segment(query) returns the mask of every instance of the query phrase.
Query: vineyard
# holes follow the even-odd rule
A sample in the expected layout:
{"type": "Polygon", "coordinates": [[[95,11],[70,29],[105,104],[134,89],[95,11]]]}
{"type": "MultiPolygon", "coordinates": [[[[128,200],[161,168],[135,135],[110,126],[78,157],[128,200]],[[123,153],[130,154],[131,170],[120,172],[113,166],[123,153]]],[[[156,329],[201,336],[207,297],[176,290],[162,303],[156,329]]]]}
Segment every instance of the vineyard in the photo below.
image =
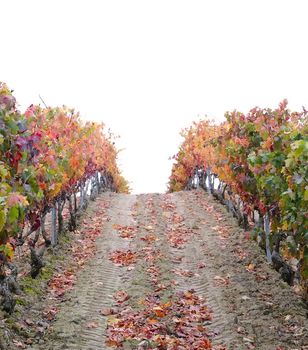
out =
{"type": "Polygon", "coordinates": [[[237,111],[225,113],[225,121],[218,125],[205,118],[182,132],[184,140],[175,158],[169,185],[170,192],[191,188],[200,184],[227,206],[244,228],[253,227],[253,235],[266,252],[267,258],[282,275],[283,279],[292,285],[296,278],[307,291],[308,265],[308,217],[307,213],[308,203],[308,113],[304,108],[302,112],[291,112],[287,107],[287,103],[285,99],[276,110],[255,108],[245,114],[237,111]]]}
{"type": "Polygon", "coordinates": [[[23,252],[29,250],[31,258],[31,276],[35,279],[43,265],[42,259],[46,247],[57,244],[57,238],[64,228],[63,212],[66,206],[69,213],[68,227],[72,231],[76,229],[76,216],[86,207],[89,195],[94,196],[102,190],[108,190],[120,192],[128,192],[128,184],[121,175],[116,163],[117,151],[114,145],[111,134],[106,134],[103,129],[103,125],[81,121],[79,114],[65,107],[50,108],[31,105],[24,113],[17,111],[16,100],[6,85],[1,82],[0,87],[0,155],[1,159],[0,168],[1,183],[0,224],[0,293],[2,297],[2,306],[5,311],[12,313],[15,303],[12,294],[18,291],[18,285],[16,281],[17,271],[14,261],[14,253],[16,249],[23,252]],[[50,221],[47,229],[45,221],[48,216],[50,221]]]}
{"type": "Polygon", "coordinates": [[[23,113],[18,110],[16,100],[6,84],[0,83],[0,90],[0,192],[0,350],[12,349],[51,350],[69,349],[178,350],[307,350],[308,338],[307,306],[308,260],[307,207],[308,197],[307,172],[308,154],[307,111],[291,112],[284,100],[276,110],[255,108],[246,115],[239,112],[226,113],[224,122],[218,125],[207,119],[195,123],[181,133],[184,140],[174,160],[167,194],[129,194],[129,186],[118,168],[115,138],[102,124],[83,122],[79,114],[66,107],[31,106],[23,113]]]}

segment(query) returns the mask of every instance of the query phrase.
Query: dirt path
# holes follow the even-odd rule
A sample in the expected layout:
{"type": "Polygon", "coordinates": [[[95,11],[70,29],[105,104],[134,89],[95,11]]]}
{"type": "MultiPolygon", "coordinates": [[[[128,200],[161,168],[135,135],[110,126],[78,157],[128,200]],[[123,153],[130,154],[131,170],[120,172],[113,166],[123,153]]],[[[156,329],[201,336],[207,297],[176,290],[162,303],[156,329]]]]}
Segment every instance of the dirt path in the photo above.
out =
{"type": "Polygon", "coordinates": [[[239,228],[224,208],[200,190],[166,195],[153,194],[136,196],[114,195],[108,213],[109,220],[102,229],[102,234],[97,240],[97,254],[80,274],[72,291],[68,293],[52,326],[52,331],[36,345],[31,345],[31,349],[110,349],[112,345],[122,345],[124,349],[153,349],[155,343],[157,349],[250,349],[267,350],[308,349],[308,327],[305,308],[299,299],[268,265],[256,245],[247,239],[247,234],[239,228]]]}
{"type": "Polygon", "coordinates": [[[96,240],[97,248],[97,253],[94,259],[91,259],[87,266],[80,274],[74,288],[66,298],[67,302],[62,307],[53,326],[53,331],[51,335],[43,344],[36,347],[32,344],[31,348],[44,349],[102,349],[106,325],[106,320],[100,316],[99,311],[112,303],[112,296],[120,286],[125,277],[125,272],[118,269],[108,258],[108,254],[112,251],[118,249],[123,249],[128,246],[128,242],[120,238],[112,227],[114,224],[131,225],[133,220],[130,213],[131,207],[137,198],[135,196],[118,195],[113,197],[108,214],[109,219],[102,231],[102,235],[96,240]]]}

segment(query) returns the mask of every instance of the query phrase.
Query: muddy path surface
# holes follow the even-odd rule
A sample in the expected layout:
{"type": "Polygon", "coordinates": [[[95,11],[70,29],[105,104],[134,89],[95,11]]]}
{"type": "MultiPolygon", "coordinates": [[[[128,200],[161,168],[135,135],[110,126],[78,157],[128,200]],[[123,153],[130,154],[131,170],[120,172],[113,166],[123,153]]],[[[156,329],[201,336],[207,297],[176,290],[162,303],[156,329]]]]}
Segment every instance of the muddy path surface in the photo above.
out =
{"type": "Polygon", "coordinates": [[[301,300],[266,262],[258,247],[248,239],[247,233],[240,229],[227,211],[201,190],[169,194],[123,195],[112,195],[108,216],[96,241],[97,251],[77,277],[74,287],[65,296],[54,321],[45,335],[27,349],[110,349],[118,347],[141,350],[150,349],[217,349],[252,349],[267,350],[308,349],[308,328],[306,310],[301,300]]]}

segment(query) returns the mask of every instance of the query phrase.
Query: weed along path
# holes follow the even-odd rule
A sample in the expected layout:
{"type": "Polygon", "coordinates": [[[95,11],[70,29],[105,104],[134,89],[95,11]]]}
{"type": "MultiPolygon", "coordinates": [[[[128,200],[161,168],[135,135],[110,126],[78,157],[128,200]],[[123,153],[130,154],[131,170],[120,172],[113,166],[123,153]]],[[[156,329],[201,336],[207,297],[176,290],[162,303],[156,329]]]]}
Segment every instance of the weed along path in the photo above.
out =
{"type": "Polygon", "coordinates": [[[247,238],[248,234],[238,227],[226,210],[202,191],[192,191],[170,194],[120,195],[110,195],[110,204],[96,240],[96,253],[77,274],[73,288],[64,295],[54,319],[44,336],[36,338],[27,349],[134,349],[138,350],[155,349],[163,350],[242,349],[274,350],[307,349],[308,337],[306,310],[300,299],[266,262],[258,247],[247,238]]]}

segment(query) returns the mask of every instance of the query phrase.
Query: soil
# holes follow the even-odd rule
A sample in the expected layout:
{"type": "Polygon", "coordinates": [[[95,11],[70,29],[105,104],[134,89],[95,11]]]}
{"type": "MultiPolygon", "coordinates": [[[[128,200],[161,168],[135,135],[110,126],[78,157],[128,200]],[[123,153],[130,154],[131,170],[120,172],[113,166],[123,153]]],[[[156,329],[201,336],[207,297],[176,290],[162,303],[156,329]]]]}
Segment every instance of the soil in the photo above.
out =
{"type": "MultiPolygon", "coordinates": [[[[308,350],[308,326],[306,305],[290,286],[281,280],[279,274],[268,264],[262,251],[249,237],[249,233],[241,229],[225,208],[202,190],[168,194],[149,194],[139,195],[105,194],[90,206],[87,218],[78,230],[86,232],[88,224],[100,215],[100,231],[95,240],[95,254],[88,257],[87,262],[77,267],[71,252],[81,238],[78,234],[64,236],[55,255],[50,255],[49,274],[34,281],[37,289],[32,293],[30,288],[24,288],[15,314],[0,321],[0,327],[7,340],[14,338],[14,343],[2,344],[2,348],[13,349],[111,349],[109,342],[113,321],[112,313],[122,301],[115,302],[115,293],[125,293],[124,305],[139,313],[146,297],[155,291],[161,300],[170,300],[180,292],[190,291],[203,298],[213,318],[203,323],[213,349],[308,350]],[[63,285],[64,291],[56,295],[51,293],[47,283],[54,277],[51,267],[57,272],[72,271],[68,289],[63,285]],[[111,257],[113,253],[128,251],[136,256],[135,260],[114,261],[111,257]],[[101,207],[106,201],[110,207],[102,212],[101,207]]],[[[131,339],[121,342],[124,349],[152,349],[141,339],[131,339]]]]}

